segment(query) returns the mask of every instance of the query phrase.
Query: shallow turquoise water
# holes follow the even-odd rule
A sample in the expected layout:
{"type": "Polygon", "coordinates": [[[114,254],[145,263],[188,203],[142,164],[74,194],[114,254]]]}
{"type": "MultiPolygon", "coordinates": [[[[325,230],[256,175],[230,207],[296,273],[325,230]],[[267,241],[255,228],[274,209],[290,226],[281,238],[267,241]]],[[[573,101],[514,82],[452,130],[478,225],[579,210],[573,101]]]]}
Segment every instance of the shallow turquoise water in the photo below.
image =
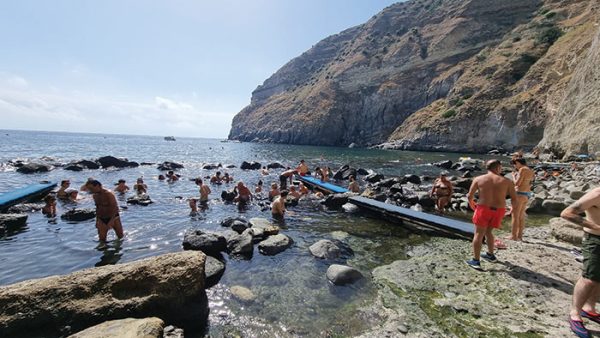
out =
{"type": "MultiPolygon", "coordinates": [[[[212,174],[215,170],[201,170],[202,163],[241,164],[243,160],[267,163],[278,161],[286,165],[293,165],[303,158],[312,166],[328,165],[334,168],[346,163],[359,167],[373,169],[386,175],[400,175],[411,173],[434,175],[440,170],[426,163],[448,159],[456,160],[461,154],[426,153],[357,149],[241,143],[222,143],[218,140],[183,138],[168,143],[160,137],[55,133],[43,132],[0,131],[0,164],[16,158],[33,159],[48,155],[60,162],[111,155],[141,162],[176,161],[184,164],[179,182],[171,184],[157,180],[158,171],[155,165],[130,169],[72,172],[56,169],[48,173],[26,175],[15,172],[8,166],[0,167],[0,193],[41,180],[59,181],[70,178],[73,187],[78,187],[91,175],[107,185],[123,177],[131,186],[137,177],[144,176],[154,203],[147,207],[129,206],[121,214],[127,238],[122,243],[112,242],[104,249],[97,249],[96,232],[93,221],[70,224],[59,219],[51,223],[38,212],[30,213],[27,227],[0,238],[0,285],[102,265],[120,263],[180,250],[184,232],[195,228],[220,230],[219,221],[228,216],[262,217],[271,218],[269,212],[254,206],[242,211],[219,200],[221,190],[234,186],[212,187],[210,208],[196,217],[190,217],[186,199],[197,194],[196,186],[188,179],[212,174]]],[[[239,332],[246,336],[262,337],[287,335],[322,336],[326,334],[352,335],[366,328],[357,316],[356,308],[372,300],[375,290],[368,277],[374,267],[404,258],[409,246],[428,239],[411,235],[398,226],[360,214],[325,211],[318,203],[306,201],[293,209],[294,214],[287,219],[285,233],[295,241],[294,246],[283,253],[269,258],[255,251],[252,260],[233,260],[226,257],[227,268],[221,283],[208,291],[211,308],[210,335],[217,336],[239,332]],[[307,247],[321,239],[331,239],[344,236],[343,242],[351,247],[355,254],[347,263],[359,269],[367,277],[360,283],[346,287],[332,287],[324,275],[329,263],[312,258],[307,247]],[[243,304],[232,298],[228,288],[234,285],[247,286],[257,295],[256,302],[243,304]]],[[[258,171],[224,170],[253,186],[262,178],[268,186],[271,181],[277,181],[277,175],[262,177],[258,171]]],[[[89,195],[82,194],[77,207],[94,207],[89,195]]],[[[66,205],[58,205],[59,214],[68,209],[66,205]]],[[[126,206],[125,199],[121,196],[120,205],[126,206]]]]}

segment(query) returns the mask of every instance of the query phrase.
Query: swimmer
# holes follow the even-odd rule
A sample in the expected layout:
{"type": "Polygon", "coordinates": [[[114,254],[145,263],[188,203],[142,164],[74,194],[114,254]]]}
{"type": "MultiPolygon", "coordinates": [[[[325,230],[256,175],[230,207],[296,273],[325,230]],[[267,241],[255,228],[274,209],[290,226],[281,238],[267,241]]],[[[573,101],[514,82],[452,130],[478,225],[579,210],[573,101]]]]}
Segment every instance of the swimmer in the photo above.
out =
{"type": "Polygon", "coordinates": [[[221,184],[222,178],[221,173],[222,172],[218,171],[211,177],[210,182],[212,184],[221,184]]]}
{"type": "Polygon", "coordinates": [[[308,195],[310,194],[310,190],[301,182],[299,184],[299,192],[303,195],[308,195]]]}
{"type": "Polygon", "coordinates": [[[87,181],[81,186],[79,190],[83,192],[87,192],[88,191],[87,184],[89,182],[95,180],[93,177],[88,177],[87,181]]]}
{"type": "Polygon", "coordinates": [[[230,173],[224,173],[224,175],[222,179],[223,182],[225,183],[229,183],[233,181],[233,177],[228,174],[230,173]]]}
{"type": "Polygon", "coordinates": [[[167,178],[163,175],[161,173],[158,177],[158,180],[163,181],[167,178]]]}
{"type": "Polygon", "coordinates": [[[124,179],[120,179],[119,178],[118,183],[115,188],[114,191],[122,194],[128,191],[129,189],[130,188],[126,185],[126,181],[124,179]]]}
{"type": "Polygon", "coordinates": [[[70,189],[68,190],[67,191],[68,201],[73,202],[77,202],[78,191],[74,189],[70,189]]]}
{"type": "Polygon", "coordinates": [[[167,180],[170,182],[174,182],[179,180],[179,178],[175,173],[174,175],[174,171],[171,170],[170,172],[169,170],[166,176],[167,176],[167,180]]]}
{"type": "Polygon", "coordinates": [[[189,205],[191,209],[190,215],[196,215],[198,211],[197,204],[197,200],[194,198],[190,198],[189,201],[189,205]]]}
{"type": "Polygon", "coordinates": [[[261,180],[259,180],[255,189],[255,193],[261,193],[263,189],[263,181],[261,180]]]}
{"type": "Polygon", "coordinates": [[[108,230],[113,229],[120,240],[124,235],[119,213],[119,209],[115,195],[107,189],[103,188],[101,183],[97,180],[87,181],[87,189],[92,193],[96,207],[96,225],[100,242],[105,242],[107,238],[108,230]]]}
{"type": "Polygon", "coordinates": [[[68,180],[62,180],[61,183],[61,185],[59,189],[56,194],[57,199],[66,200],[69,198],[67,192],[65,191],[69,188],[70,184],[70,181],[68,180]]]}
{"type": "Polygon", "coordinates": [[[271,210],[273,218],[278,219],[283,219],[286,211],[285,207],[286,199],[288,194],[288,190],[282,190],[278,198],[271,204],[271,210]]]}
{"type": "Polygon", "coordinates": [[[51,195],[47,195],[44,199],[45,204],[43,208],[42,209],[42,214],[43,214],[49,217],[55,217],[56,215],[56,199],[55,197],[51,195]]]}
{"type": "Polygon", "coordinates": [[[138,178],[136,183],[133,187],[133,188],[138,195],[142,195],[147,193],[147,185],[144,183],[143,178],[138,178]]]}
{"type": "Polygon", "coordinates": [[[263,166],[261,170],[261,174],[265,176],[270,174],[266,166],[263,166]]]}
{"type": "Polygon", "coordinates": [[[350,174],[349,179],[350,183],[348,189],[349,190],[354,193],[359,193],[360,191],[360,187],[358,182],[356,181],[354,176],[350,174]]]}
{"type": "Polygon", "coordinates": [[[197,177],[196,182],[196,183],[199,187],[200,199],[200,204],[204,206],[208,205],[209,195],[211,192],[211,190],[209,186],[204,184],[203,183],[202,179],[198,178],[197,177]]]}
{"type": "Polygon", "coordinates": [[[323,167],[322,169],[321,167],[318,173],[321,178],[322,183],[323,182],[327,182],[329,181],[330,171],[329,167],[323,167]]]}
{"type": "Polygon", "coordinates": [[[280,191],[276,182],[271,184],[271,189],[269,192],[269,200],[272,201],[278,196],[280,195],[280,191]]]}
{"type": "Polygon", "coordinates": [[[234,202],[238,202],[243,204],[248,203],[250,202],[252,198],[252,194],[250,190],[246,187],[242,181],[239,181],[235,189],[237,193],[237,197],[234,200],[234,202]]]}
{"type": "Polygon", "coordinates": [[[297,191],[295,186],[291,184],[289,192],[289,196],[293,197],[295,200],[299,200],[302,195],[299,191],[297,191]]]}

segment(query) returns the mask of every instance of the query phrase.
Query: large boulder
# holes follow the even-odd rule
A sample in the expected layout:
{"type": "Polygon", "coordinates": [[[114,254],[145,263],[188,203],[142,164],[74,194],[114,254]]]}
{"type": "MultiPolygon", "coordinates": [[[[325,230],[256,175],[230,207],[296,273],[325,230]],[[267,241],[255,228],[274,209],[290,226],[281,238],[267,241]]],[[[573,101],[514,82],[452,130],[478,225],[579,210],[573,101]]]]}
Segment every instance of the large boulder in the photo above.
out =
{"type": "Polygon", "coordinates": [[[36,163],[27,163],[19,167],[16,171],[21,173],[28,174],[46,172],[50,171],[51,168],[52,167],[46,164],[36,163]]]}
{"type": "Polygon", "coordinates": [[[269,169],[285,169],[285,166],[278,162],[274,162],[267,165],[268,170],[269,169]]]}
{"type": "Polygon", "coordinates": [[[140,165],[136,162],[131,161],[131,162],[124,158],[118,158],[111,156],[105,156],[103,157],[98,158],[96,162],[98,162],[102,168],[112,168],[110,167],[119,168],[124,168],[137,167],[140,165]]]}
{"type": "Polygon", "coordinates": [[[149,196],[145,194],[140,194],[142,195],[135,195],[128,198],[127,197],[127,202],[128,204],[146,206],[153,203],[149,196]]]}
{"type": "Polygon", "coordinates": [[[240,234],[244,232],[248,227],[249,223],[237,220],[231,224],[231,228],[234,232],[235,231],[240,234]]]}
{"type": "Polygon", "coordinates": [[[470,188],[472,184],[473,180],[470,178],[461,178],[463,179],[459,179],[453,182],[452,182],[454,186],[464,189],[468,191],[470,188]]]}
{"type": "Polygon", "coordinates": [[[25,226],[28,218],[28,214],[0,214],[0,227],[2,227],[8,229],[13,228],[17,228],[25,226]]]}
{"type": "Polygon", "coordinates": [[[88,160],[78,160],[80,161],[75,161],[71,162],[64,167],[64,170],[77,171],[81,171],[85,169],[99,169],[100,165],[96,162],[88,160]]]}
{"type": "Polygon", "coordinates": [[[209,288],[217,284],[220,280],[224,273],[226,265],[218,259],[210,256],[206,256],[205,269],[205,288],[209,288]]]}
{"type": "Polygon", "coordinates": [[[189,251],[163,255],[129,263],[105,266],[87,269],[62,276],[54,276],[26,281],[0,288],[0,331],[3,337],[54,337],[67,335],[108,320],[134,317],[138,318],[157,317],[190,331],[201,332],[207,322],[208,312],[208,304],[205,292],[204,274],[205,254],[189,251]]]}
{"type": "Polygon", "coordinates": [[[351,194],[347,193],[344,193],[340,194],[331,194],[326,197],[321,203],[327,207],[328,208],[334,210],[340,209],[343,205],[347,203],[351,194]]]}
{"type": "Polygon", "coordinates": [[[557,218],[553,218],[549,221],[552,236],[558,240],[576,245],[581,246],[584,232],[582,227],[559,217],[555,217],[557,218]]]}
{"type": "Polygon", "coordinates": [[[347,180],[351,176],[357,177],[357,170],[353,168],[352,168],[348,165],[344,165],[341,167],[334,173],[333,178],[336,180],[347,180]]]}
{"type": "Polygon", "coordinates": [[[319,241],[310,246],[309,250],[313,256],[323,259],[335,259],[339,257],[341,253],[340,248],[333,242],[329,240],[319,240],[319,241]]]}
{"type": "Polygon", "coordinates": [[[421,180],[419,176],[412,174],[408,175],[405,175],[403,178],[404,183],[405,182],[409,182],[417,185],[421,184],[421,180]]]}
{"type": "Polygon", "coordinates": [[[226,244],[228,253],[233,256],[243,256],[247,257],[252,256],[254,248],[253,247],[253,234],[249,231],[242,232],[244,233],[234,235],[229,237],[226,244]]]}
{"type": "Polygon", "coordinates": [[[568,208],[568,204],[563,201],[555,200],[546,200],[542,203],[542,207],[545,213],[555,216],[560,216],[560,214],[567,206],[568,208]]]}
{"type": "Polygon", "coordinates": [[[365,181],[371,183],[376,183],[384,179],[384,175],[375,173],[371,173],[373,174],[369,174],[366,176],[364,178],[365,181]]]}
{"type": "Polygon", "coordinates": [[[293,244],[293,240],[289,237],[282,234],[271,236],[266,239],[262,241],[258,244],[258,248],[260,253],[266,255],[274,255],[279,253],[287,249],[293,244]]]}
{"type": "Polygon", "coordinates": [[[183,250],[198,250],[203,252],[208,255],[215,257],[219,257],[221,252],[227,251],[227,242],[224,236],[220,234],[216,233],[205,232],[201,230],[196,230],[187,233],[184,235],[183,246],[183,250]]]}
{"type": "Polygon", "coordinates": [[[436,203],[434,199],[426,192],[420,192],[418,193],[417,194],[418,198],[418,202],[422,207],[427,208],[431,208],[435,207],[436,203]]]}
{"type": "Polygon", "coordinates": [[[213,170],[222,167],[222,164],[220,163],[207,163],[202,166],[202,169],[207,170],[213,170]]]}
{"type": "Polygon", "coordinates": [[[248,221],[243,217],[228,217],[220,221],[221,226],[226,227],[230,227],[232,226],[234,222],[241,222],[245,224],[247,228],[249,226],[248,221]]]}
{"type": "Polygon", "coordinates": [[[182,169],[184,166],[182,164],[174,162],[165,161],[157,166],[157,169],[163,171],[169,171],[173,170],[182,169]]]}
{"type": "Polygon", "coordinates": [[[257,170],[261,169],[262,166],[261,163],[255,162],[248,162],[244,161],[240,166],[240,169],[245,170],[257,170]]]}
{"type": "Polygon", "coordinates": [[[254,228],[260,227],[261,228],[266,228],[272,225],[272,223],[268,220],[264,218],[260,218],[256,217],[258,218],[251,218],[249,221],[250,226],[254,228]]]}
{"type": "Polygon", "coordinates": [[[68,211],[61,215],[61,219],[67,220],[68,221],[77,222],[84,221],[92,219],[96,217],[96,211],[93,209],[73,209],[68,211]]]}
{"type": "Polygon", "coordinates": [[[329,281],[336,285],[344,285],[353,283],[363,278],[363,275],[357,270],[351,267],[337,264],[332,264],[328,269],[326,275],[329,281]]]}
{"type": "Polygon", "coordinates": [[[160,318],[152,317],[142,319],[130,318],[108,321],[94,326],[67,337],[70,338],[163,338],[163,333],[164,323],[160,318]]]}
{"type": "Polygon", "coordinates": [[[433,164],[434,166],[448,170],[452,168],[453,164],[454,163],[450,160],[444,160],[446,161],[441,161],[433,164]]]}

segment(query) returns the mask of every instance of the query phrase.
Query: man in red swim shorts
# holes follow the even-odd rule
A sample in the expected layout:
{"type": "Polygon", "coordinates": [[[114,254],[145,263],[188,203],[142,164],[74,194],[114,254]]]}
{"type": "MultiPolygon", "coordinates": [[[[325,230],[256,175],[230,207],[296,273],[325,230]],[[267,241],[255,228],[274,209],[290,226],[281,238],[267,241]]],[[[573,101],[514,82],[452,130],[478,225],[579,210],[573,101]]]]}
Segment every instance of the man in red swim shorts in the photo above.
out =
{"type": "Polygon", "coordinates": [[[505,214],[506,204],[506,195],[510,196],[512,203],[516,202],[516,195],[514,184],[508,179],[501,175],[502,166],[499,160],[490,160],[486,162],[487,174],[475,178],[469,190],[468,197],[470,206],[475,212],[473,218],[473,222],[475,226],[475,231],[472,244],[473,248],[473,258],[466,263],[473,268],[480,269],[480,257],[492,262],[498,261],[494,254],[494,238],[492,230],[500,227],[503,218],[505,214]],[[480,255],[484,236],[488,247],[488,252],[482,255],[480,255]],[[477,191],[479,196],[476,204],[474,198],[477,191]]]}

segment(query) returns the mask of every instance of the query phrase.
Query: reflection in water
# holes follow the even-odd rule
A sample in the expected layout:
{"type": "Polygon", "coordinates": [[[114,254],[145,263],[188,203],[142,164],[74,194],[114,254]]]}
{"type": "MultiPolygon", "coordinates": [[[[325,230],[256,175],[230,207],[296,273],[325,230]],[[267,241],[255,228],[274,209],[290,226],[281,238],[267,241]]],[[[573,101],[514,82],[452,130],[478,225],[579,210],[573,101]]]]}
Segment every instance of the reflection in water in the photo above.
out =
{"type": "Polygon", "coordinates": [[[97,248],[97,250],[103,253],[100,259],[100,261],[95,264],[95,267],[114,264],[118,263],[122,256],[121,250],[122,240],[116,240],[106,243],[100,243],[97,248]]]}

